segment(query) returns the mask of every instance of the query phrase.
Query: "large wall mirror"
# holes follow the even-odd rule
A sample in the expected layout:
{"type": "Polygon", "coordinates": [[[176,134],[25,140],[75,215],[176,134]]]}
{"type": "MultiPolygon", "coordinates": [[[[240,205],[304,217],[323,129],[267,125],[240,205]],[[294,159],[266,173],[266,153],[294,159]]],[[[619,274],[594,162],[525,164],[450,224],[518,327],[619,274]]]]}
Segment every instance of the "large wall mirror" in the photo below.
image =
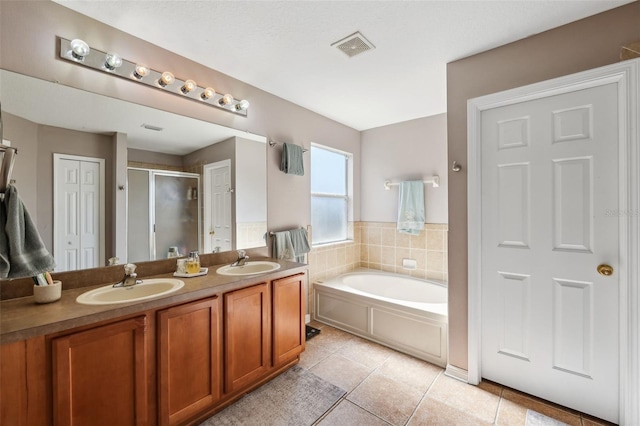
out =
{"type": "Polygon", "coordinates": [[[195,250],[206,253],[264,246],[267,228],[266,145],[265,137],[174,114],[0,69],[0,103],[2,110],[3,138],[19,149],[13,173],[15,184],[46,246],[56,258],[57,270],[71,270],[105,266],[110,258],[117,257],[119,263],[155,260],[195,250]]]}

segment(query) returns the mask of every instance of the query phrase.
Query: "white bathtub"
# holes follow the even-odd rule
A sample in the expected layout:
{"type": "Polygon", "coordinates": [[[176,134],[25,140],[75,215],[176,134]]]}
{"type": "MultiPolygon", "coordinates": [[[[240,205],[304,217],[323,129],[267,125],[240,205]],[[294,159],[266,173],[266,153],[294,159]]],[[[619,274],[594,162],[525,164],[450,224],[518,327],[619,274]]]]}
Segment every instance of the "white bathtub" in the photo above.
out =
{"type": "Polygon", "coordinates": [[[447,287],[437,282],[415,279],[410,277],[369,270],[359,270],[322,282],[314,282],[314,318],[319,321],[444,367],[447,361],[447,287]]]}

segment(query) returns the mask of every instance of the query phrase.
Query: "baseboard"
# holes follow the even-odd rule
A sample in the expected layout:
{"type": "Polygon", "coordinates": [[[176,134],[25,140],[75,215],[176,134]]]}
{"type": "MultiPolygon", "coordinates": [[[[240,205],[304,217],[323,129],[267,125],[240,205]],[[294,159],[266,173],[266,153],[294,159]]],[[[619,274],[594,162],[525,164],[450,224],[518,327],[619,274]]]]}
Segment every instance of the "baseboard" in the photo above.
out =
{"type": "Polygon", "coordinates": [[[447,364],[444,374],[449,377],[456,379],[465,383],[468,383],[468,371],[464,369],[454,366],[450,364],[447,364]]]}
{"type": "Polygon", "coordinates": [[[311,322],[311,316],[308,314],[306,314],[305,317],[305,324],[307,324],[311,322]]]}

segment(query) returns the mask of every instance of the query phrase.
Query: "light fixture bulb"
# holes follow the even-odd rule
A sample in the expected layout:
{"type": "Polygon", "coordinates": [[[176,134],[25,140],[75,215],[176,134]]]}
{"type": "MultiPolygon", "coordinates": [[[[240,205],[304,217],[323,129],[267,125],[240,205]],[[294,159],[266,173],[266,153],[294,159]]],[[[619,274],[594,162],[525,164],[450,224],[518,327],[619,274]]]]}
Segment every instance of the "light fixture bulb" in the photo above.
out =
{"type": "Polygon", "coordinates": [[[90,48],[87,43],[79,39],[75,39],[70,42],[71,54],[74,59],[81,61],[90,53],[90,48]]]}
{"type": "Polygon", "coordinates": [[[232,103],[234,100],[233,96],[229,94],[225,94],[219,101],[219,104],[222,106],[226,106],[232,103]]]}
{"type": "Polygon", "coordinates": [[[186,94],[194,90],[197,86],[196,82],[194,80],[190,80],[190,79],[185,81],[183,86],[181,88],[181,92],[184,94],[186,94]]]}
{"type": "Polygon", "coordinates": [[[117,54],[113,53],[108,53],[106,56],[104,67],[111,71],[112,71],[121,66],[123,62],[122,58],[117,54]]]}
{"type": "Polygon", "coordinates": [[[144,65],[136,64],[135,69],[133,75],[136,79],[140,80],[141,79],[149,74],[149,69],[148,67],[144,65]]]}
{"type": "Polygon", "coordinates": [[[173,74],[170,72],[163,72],[159,80],[158,79],[158,83],[161,87],[165,87],[173,82],[175,78],[173,74]]]}
{"type": "Polygon", "coordinates": [[[250,105],[249,101],[245,100],[242,100],[237,104],[235,106],[236,111],[243,111],[248,109],[250,105]]]}
{"type": "Polygon", "coordinates": [[[206,87],[203,92],[200,96],[202,100],[207,100],[215,96],[215,91],[213,88],[209,87],[206,87]]]}

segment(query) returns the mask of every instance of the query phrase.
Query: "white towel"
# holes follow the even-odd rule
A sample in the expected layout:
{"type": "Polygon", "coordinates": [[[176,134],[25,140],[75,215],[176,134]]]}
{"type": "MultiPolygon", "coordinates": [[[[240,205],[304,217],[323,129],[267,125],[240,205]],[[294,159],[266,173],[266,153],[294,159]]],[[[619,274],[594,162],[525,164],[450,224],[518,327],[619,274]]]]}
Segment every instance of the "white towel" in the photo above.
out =
{"type": "Polygon", "coordinates": [[[19,196],[17,189],[10,184],[5,191],[3,202],[0,206],[0,278],[17,278],[33,276],[55,269],[55,261],[45,246],[29,214],[19,196]]]}
{"type": "Polygon", "coordinates": [[[274,232],[272,256],[278,259],[289,260],[294,261],[296,256],[291,237],[290,231],[282,231],[280,232],[274,232]]]}
{"type": "Polygon", "coordinates": [[[400,233],[404,233],[412,235],[418,235],[423,228],[424,230],[425,216],[424,189],[424,181],[406,181],[400,183],[399,198],[398,217],[397,228],[400,233]]]}

